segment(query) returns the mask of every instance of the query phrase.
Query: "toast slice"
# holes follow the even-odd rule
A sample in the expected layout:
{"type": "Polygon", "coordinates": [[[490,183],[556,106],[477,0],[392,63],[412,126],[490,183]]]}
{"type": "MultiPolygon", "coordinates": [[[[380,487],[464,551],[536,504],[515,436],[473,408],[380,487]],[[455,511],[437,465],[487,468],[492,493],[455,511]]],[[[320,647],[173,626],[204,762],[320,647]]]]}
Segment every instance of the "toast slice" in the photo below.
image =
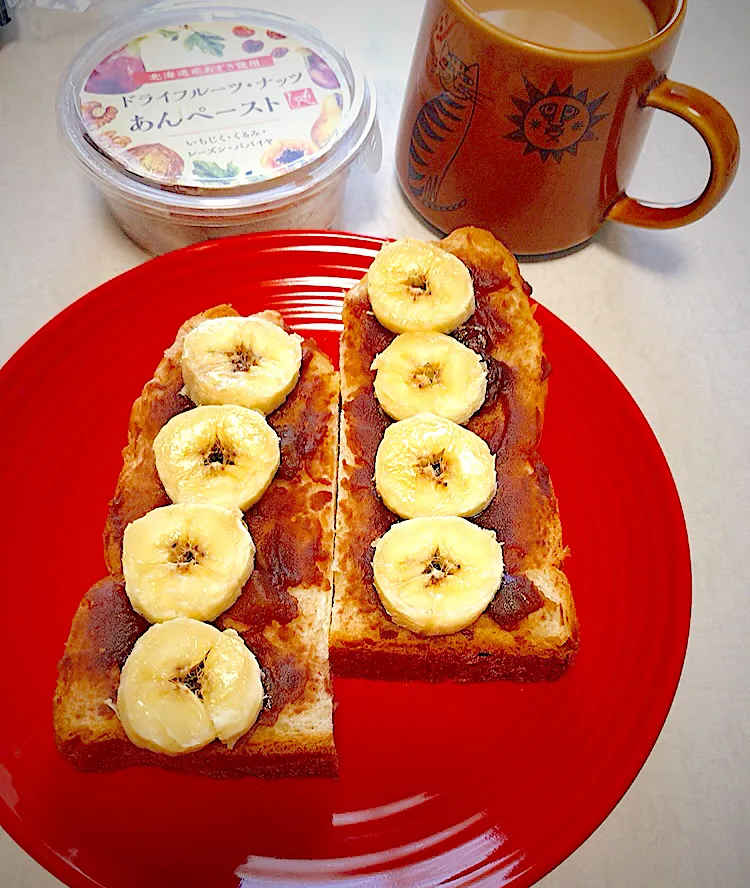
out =
{"type": "Polygon", "coordinates": [[[463,227],[442,240],[439,245],[462,260],[472,274],[476,298],[476,312],[451,335],[483,356],[488,369],[487,394],[483,405],[466,426],[485,440],[496,457],[498,491],[488,508],[470,520],[495,532],[504,545],[505,575],[502,586],[485,612],[470,626],[452,635],[425,638],[395,624],[385,611],[373,586],[372,545],[398,519],[380,500],[373,481],[376,450],[390,421],[380,408],[373,390],[372,360],[392,341],[395,335],[381,326],[370,309],[367,275],[345,297],[340,353],[341,407],[333,612],[329,654],[334,675],[388,679],[453,680],[461,682],[502,679],[532,681],[556,679],[567,669],[578,647],[578,625],[570,586],[561,566],[566,556],[558,508],[548,471],[536,450],[541,433],[550,367],[544,356],[542,333],[528,298],[531,289],[521,277],[515,257],[487,231],[463,227]]]}
{"type": "MultiPolygon", "coordinates": [[[[204,319],[238,314],[232,307],[223,304],[187,320],[132,408],[122,468],[104,530],[105,560],[109,575],[86,593],[75,615],[60,668],[53,708],[56,743],[65,757],[79,769],[101,771],[137,765],[152,765],[211,777],[336,775],[337,760],[332,731],[332,702],[328,663],[328,633],[331,609],[334,503],[338,426],[338,378],[330,362],[311,339],[305,340],[299,381],[284,403],[266,419],[280,437],[281,465],[265,495],[244,514],[257,549],[255,568],[235,604],[214,621],[219,629],[235,628],[254,652],[264,672],[267,703],[254,726],[230,750],[217,740],[198,751],[173,757],[134,746],[127,737],[113,708],[122,666],[134,644],[150,625],[133,610],[123,588],[121,555],[124,529],[132,520],[170,502],[156,472],[152,443],[167,420],[195,405],[183,394],[181,352],[184,335],[204,319]]],[[[278,312],[263,312],[262,316],[284,327],[278,312]]]]}

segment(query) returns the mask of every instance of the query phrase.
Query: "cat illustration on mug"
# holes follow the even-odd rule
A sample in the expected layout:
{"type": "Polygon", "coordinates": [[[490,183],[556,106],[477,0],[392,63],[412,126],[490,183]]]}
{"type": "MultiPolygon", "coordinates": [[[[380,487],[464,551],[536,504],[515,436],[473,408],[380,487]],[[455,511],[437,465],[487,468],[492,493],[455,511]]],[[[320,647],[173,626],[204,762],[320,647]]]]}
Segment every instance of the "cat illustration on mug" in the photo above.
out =
{"type": "Polygon", "coordinates": [[[467,201],[459,194],[448,195],[442,187],[447,172],[455,160],[466,138],[479,99],[479,63],[467,64],[450,44],[449,38],[456,25],[456,21],[443,13],[434,29],[431,42],[431,58],[442,88],[440,92],[422,106],[416,116],[409,145],[408,186],[413,196],[426,207],[438,211],[458,210],[467,201]]]}

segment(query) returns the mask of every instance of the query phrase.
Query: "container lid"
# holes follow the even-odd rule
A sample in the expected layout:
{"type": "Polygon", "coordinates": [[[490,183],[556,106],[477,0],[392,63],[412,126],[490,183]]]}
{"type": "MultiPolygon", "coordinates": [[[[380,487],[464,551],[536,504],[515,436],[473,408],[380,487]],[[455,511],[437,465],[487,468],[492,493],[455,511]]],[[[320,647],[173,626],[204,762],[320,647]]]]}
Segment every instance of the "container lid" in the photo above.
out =
{"type": "Polygon", "coordinates": [[[201,209],[208,200],[244,195],[243,205],[292,198],[353,159],[374,128],[375,97],[365,76],[344,53],[308,24],[252,8],[171,1],[156,3],[122,19],[83,49],[62,78],[59,97],[60,121],[64,136],[87,171],[132,199],[174,203],[176,198],[201,197],[201,209]]]}

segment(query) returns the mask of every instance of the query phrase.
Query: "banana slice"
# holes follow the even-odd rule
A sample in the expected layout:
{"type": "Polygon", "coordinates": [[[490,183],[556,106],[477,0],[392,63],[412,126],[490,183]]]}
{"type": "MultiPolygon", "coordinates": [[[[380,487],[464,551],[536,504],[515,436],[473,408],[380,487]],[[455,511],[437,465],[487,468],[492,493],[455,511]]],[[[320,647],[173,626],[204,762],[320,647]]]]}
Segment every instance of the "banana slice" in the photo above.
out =
{"type": "Polygon", "coordinates": [[[383,245],[367,273],[368,291],[373,312],[383,326],[396,333],[427,331],[450,332],[464,322],[474,312],[475,306],[473,282],[467,267],[456,257],[434,244],[410,238],[383,245]]]}
{"type": "Polygon", "coordinates": [[[157,471],[167,493],[173,502],[211,503],[229,508],[247,509],[261,497],[272,481],[280,462],[280,452],[278,436],[259,412],[239,406],[222,405],[218,406],[200,406],[177,415],[167,422],[156,437],[153,446],[157,471]]]}
{"type": "Polygon", "coordinates": [[[448,335],[434,332],[401,333],[373,362],[370,368],[377,371],[374,382],[374,390],[380,404],[387,414],[398,421],[423,412],[428,412],[460,424],[465,423],[481,406],[485,399],[487,371],[479,355],[448,335]]]}
{"type": "Polygon", "coordinates": [[[193,504],[183,503],[155,509],[128,525],[124,533],[122,558],[126,592],[134,609],[153,624],[182,616],[211,622],[236,601],[254,566],[255,546],[240,512],[209,504],[193,504]]]}
{"type": "Polygon", "coordinates": [[[455,633],[468,626],[487,608],[501,585],[504,567],[501,543],[497,542],[494,532],[482,529],[463,518],[455,517],[414,518],[395,524],[374,545],[373,570],[375,587],[386,610],[396,624],[421,635],[431,636],[455,633]]]}
{"type": "Polygon", "coordinates": [[[263,318],[250,316],[217,318],[204,321],[185,336],[182,355],[182,371],[187,393],[191,400],[199,405],[236,404],[268,414],[280,406],[299,380],[302,357],[301,347],[302,337],[287,333],[279,326],[263,318]]]}
{"type": "Polygon", "coordinates": [[[233,629],[222,632],[208,624],[182,617],[152,626],[139,638],[122,668],[116,708],[126,734],[135,745],[158,752],[175,755],[200,749],[217,738],[230,747],[255,723],[262,707],[264,694],[258,661],[233,629]]]}
{"type": "Polygon", "coordinates": [[[257,660],[236,631],[229,629],[222,632],[206,657],[202,686],[203,698],[216,731],[217,738],[231,749],[256,721],[264,703],[264,693],[261,670],[257,660]]]}
{"type": "Polygon", "coordinates": [[[483,439],[457,424],[429,413],[424,413],[392,424],[386,430],[376,455],[375,466],[375,482],[377,490],[386,506],[403,519],[425,516],[473,516],[489,505],[496,492],[496,474],[494,457],[483,439]]]}

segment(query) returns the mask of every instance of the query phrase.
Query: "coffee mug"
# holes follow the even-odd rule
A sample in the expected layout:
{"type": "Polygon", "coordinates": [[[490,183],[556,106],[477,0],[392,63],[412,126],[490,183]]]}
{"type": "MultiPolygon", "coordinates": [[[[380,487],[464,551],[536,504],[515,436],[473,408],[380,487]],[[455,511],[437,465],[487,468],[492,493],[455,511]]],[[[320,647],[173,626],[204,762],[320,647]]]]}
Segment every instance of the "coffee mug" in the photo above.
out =
{"type": "MultiPolygon", "coordinates": [[[[489,229],[515,253],[529,256],[557,253],[586,243],[607,219],[649,228],[673,228],[696,221],[716,206],[732,184],[739,158],[739,138],[733,119],[719,102],[697,89],[669,80],[666,75],[685,18],[685,0],[634,0],[654,26],[640,42],[610,49],[561,49],[533,43],[493,24],[485,0],[427,0],[403,105],[396,149],[397,175],[406,198],[426,221],[443,233],[467,224],[489,229]],[[692,125],[705,140],[712,165],[707,185],[698,199],[681,206],[651,206],[624,193],[645,138],[653,107],[673,113],[692,125]]],[[[617,7],[618,0],[601,0],[600,7],[617,7]]]]}

